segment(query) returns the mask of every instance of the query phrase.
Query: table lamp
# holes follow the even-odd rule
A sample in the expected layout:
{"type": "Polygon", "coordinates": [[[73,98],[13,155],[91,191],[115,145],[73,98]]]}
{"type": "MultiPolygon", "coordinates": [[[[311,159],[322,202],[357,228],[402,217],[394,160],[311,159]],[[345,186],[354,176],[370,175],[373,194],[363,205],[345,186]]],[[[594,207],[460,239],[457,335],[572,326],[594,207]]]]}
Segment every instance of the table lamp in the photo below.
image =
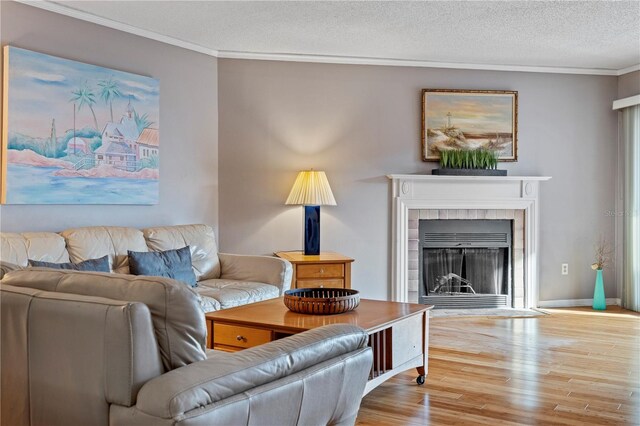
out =
{"type": "Polygon", "coordinates": [[[299,172],[289,195],[285,203],[287,205],[303,205],[305,210],[304,229],[304,255],[318,255],[320,252],[320,205],[337,205],[324,171],[318,171],[310,170],[299,172]]]}

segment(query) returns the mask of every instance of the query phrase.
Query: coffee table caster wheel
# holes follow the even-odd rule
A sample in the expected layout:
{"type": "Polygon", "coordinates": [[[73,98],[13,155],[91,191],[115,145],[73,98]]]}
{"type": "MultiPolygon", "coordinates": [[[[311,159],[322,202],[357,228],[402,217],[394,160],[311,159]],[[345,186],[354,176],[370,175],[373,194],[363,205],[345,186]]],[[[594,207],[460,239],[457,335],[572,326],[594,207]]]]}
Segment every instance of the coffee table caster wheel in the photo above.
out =
{"type": "Polygon", "coordinates": [[[423,385],[425,382],[425,376],[423,375],[419,375],[416,379],[417,384],[419,385],[423,385]]]}

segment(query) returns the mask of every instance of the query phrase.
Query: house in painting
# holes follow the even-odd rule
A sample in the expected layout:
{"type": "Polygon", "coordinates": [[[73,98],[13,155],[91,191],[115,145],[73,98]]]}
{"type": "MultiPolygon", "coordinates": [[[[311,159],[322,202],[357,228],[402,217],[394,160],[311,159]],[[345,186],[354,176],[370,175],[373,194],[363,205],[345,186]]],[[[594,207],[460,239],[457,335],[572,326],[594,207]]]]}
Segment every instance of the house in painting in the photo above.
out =
{"type": "Polygon", "coordinates": [[[75,155],[82,156],[86,155],[91,154],[91,149],[89,145],[89,142],[82,138],[78,137],[73,137],[75,138],[70,139],[64,152],[68,155],[75,155]]]}
{"type": "Polygon", "coordinates": [[[139,160],[152,157],[159,157],[159,130],[152,128],[145,128],[140,135],[137,141],[138,149],[137,156],[139,160]]]}
{"type": "Polygon", "coordinates": [[[118,141],[104,144],[94,152],[96,166],[103,164],[111,165],[116,168],[128,171],[135,171],[137,168],[136,151],[124,142],[116,142],[118,141]]]}
{"type": "Polygon", "coordinates": [[[126,113],[121,119],[119,123],[108,122],[105,126],[102,132],[102,146],[94,152],[95,165],[108,164],[116,168],[130,171],[136,171],[140,166],[140,161],[147,158],[158,156],[159,146],[159,133],[158,129],[146,128],[140,134],[134,115],[134,110],[129,101],[126,113]]]}
{"type": "Polygon", "coordinates": [[[139,133],[134,117],[134,110],[129,101],[126,114],[121,119],[119,123],[107,122],[102,132],[102,146],[106,146],[110,143],[124,143],[132,150],[136,149],[135,145],[136,145],[139,133]]]}

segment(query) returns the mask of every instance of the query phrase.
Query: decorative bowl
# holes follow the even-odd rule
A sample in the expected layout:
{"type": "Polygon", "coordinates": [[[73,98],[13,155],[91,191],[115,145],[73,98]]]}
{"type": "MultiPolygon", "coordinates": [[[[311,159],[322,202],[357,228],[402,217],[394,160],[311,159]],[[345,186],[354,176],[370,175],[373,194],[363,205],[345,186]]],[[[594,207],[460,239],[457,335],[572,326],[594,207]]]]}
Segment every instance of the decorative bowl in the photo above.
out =
{"type": "Polygon", "coordinates": [[[334,288],[303,288],[301,289],[294,289],[285,291],[284,298],[284,303],[290,311],[304,314],[323,315],[339,314],[353,310],[359,305],[360,299],[358,290],[334,288]]]}

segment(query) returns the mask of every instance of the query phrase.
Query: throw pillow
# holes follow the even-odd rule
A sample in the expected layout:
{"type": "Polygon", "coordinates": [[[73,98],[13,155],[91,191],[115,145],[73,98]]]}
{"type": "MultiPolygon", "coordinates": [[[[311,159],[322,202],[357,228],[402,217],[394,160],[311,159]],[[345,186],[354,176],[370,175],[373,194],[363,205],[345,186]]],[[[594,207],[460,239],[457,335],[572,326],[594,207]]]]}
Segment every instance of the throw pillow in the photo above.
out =
{"type": "Polygon", "coordinates": [[[90,259],[77,263],[56,263],[40,261],[37,261],[29,259],[29,266],[34,267],[44,267],[54,269],[59,269],[94,272],[110,272],[109,260],[108,255],[106,255],[97,259],[90,259]]]}
{"type": "Polygon", "coordinates": [[[154,252],[140,252],[128,251],[130,272],[135,275],[158,276],[172,278],[185,283],[192,287],[196,287],[197,283],[195,275],[193,271],[190,250],[189,246],[179,249],[154,252]]]}

